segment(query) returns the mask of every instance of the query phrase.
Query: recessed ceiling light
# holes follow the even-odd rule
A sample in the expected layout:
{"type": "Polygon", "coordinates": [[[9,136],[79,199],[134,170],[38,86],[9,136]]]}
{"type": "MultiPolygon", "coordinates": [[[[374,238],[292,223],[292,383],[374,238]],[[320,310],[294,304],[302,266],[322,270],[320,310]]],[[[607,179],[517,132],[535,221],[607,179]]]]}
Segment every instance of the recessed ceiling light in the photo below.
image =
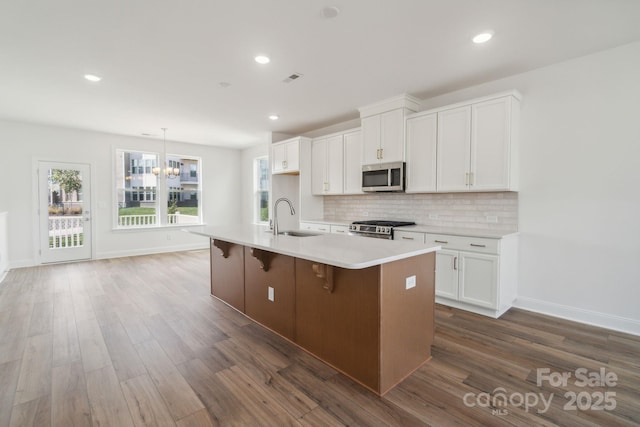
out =
{"type": "Polygon", "coordinates": [[[90,74],[85,74],[84,77],[87,80],[91,82],[99,82],[102,78],[98,76],[90,74]]]}
{"type": "Polygon", "coordinates": [[[321,12],[323,18],[328,19],[334,18],[338,16],[339,12],[340,12],[338,8],[334,6],[329,6],[324,8],[323,8],[321,12]]]}
{"type": "Polygon", "coordinates": [[[257,63],[262,64],[267,64],[270,62],[270,58],[268,56],[264,55],[258,55],[257,57],[256,55],[254,59],[257,63]]]}
{"type": "Polygon", "coordinates": [[[486,31],[478,34],[472,39],[474,43],[479,44],[485,43],[491,39],[493,35],[493,31],[486,31]]]}
{"type": "Polygon", "coordinates": [[[274,121],[279,119],[279,116],[274,114],[275,115],[271,115],[270,114],[269,119],[274,121]]]}

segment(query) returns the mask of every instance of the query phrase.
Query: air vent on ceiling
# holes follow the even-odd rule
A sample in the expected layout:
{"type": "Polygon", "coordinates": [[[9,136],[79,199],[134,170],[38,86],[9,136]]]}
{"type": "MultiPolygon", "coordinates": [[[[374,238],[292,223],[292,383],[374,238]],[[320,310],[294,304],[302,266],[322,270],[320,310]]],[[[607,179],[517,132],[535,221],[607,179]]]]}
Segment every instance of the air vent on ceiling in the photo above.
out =
{"type": "Polygon", "coordinates": [[[303,75],[299,73],[294,73],[292,74],[283,80],[284,83],[289,83],[293,81],[302,77],[303,75]]]}

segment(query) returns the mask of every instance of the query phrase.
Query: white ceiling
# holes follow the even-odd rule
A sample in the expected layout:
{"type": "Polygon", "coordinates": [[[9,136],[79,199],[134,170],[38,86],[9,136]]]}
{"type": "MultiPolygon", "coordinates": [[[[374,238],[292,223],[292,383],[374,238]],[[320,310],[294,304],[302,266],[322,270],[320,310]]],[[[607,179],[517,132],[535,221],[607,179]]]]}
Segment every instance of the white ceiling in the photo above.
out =
{"type": "Polygon", "coordinates": [[[233,0],[223,1],[209,0],[0,0],[0,118],[72,127],[128,135],[154,134],[161,139],[164,126],[169,140],[242,148],[265,140],[270,131],[296,134],[358,117],[357,108],[404,92],[424,98],[613,47],[640,39],[640,0],[233,0]],[[484,29],[492,29],[496,36],[486,45],[473,45],[471,37],[484,29]],[[341,13],[334,19],[322,19],[321,10],[327,6],[337,6],[341,13]],[[273,61],[261,67],[252,60],[257,53],[267,53],[273,61]],[[81,77],[88,72],[104,77],[100,83],[89,83],[81,77]],[[294,71],[304,76],[289,84],[281,82],[294,71]],[[280,114],[279,122],[269,121],[268,114],[280,114]],[[231,83],[223,89],[220,82],[231,83]]]}

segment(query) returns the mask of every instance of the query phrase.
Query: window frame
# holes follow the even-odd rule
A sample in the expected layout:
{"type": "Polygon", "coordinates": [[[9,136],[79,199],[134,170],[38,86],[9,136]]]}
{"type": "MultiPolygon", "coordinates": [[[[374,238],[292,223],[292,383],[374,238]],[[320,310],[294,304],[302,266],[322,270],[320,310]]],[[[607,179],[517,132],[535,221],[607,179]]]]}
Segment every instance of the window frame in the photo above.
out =
{"type": "Polygon", "coordinates": [[[140,149],[130,149],[114,147],[113,154],[113,168],[112,183],[113,187],[112,212],[112,231],[135,231],[204,225],[203,180],[203,159],[199,156],[168,153],[163,153],[155,151],[140,149]],[[131,200],[134,200],[133,193],[137,202],[154,203],[155,207],[155,224],[147,224],[132,226],[125,226],[119,225],[119,211],[122,197],[126,201],[126,192],[131,192],[131,200]],[[197,222],[185,224],[172,223],[169,217],[169,203],[172,197],[179,197],[180,193],[188,194],[190,199],[194,193],[196,194],[198,214],[197,222]],[[131,154],[150,155],[156,157],[151,162],[151,171],[158,165],[161,171],[159,175],[154,175],[156,179],[155,192],[153,191],[154,187],[146,186],[144,182],[137,186],[126,187],[127,166],[131,168],[129,176],[143,177],[146,173],[147,159],[130,159],[131,154]],[[190,167],[184,172],[180,166],[183,159],[196,162],[197,181],[189,186],[185,189],[180,177],[185,174],[190,175],[190,167]],[[164,168],[160,165],[170,165],[169,159],[171,159],[171,164],[181,169],[177,183],[172,185],[171,181],[176,179],[164,177],[162,172],[164,168]],[[126,157],[129,153],[129,164],[127,165],[126,157]],[[197,183],[195,190],[190,186],[197,183]],[[119,165],[121,155],[123,163],[119,165]],[[136,166],[133,166],[133,160],[136,160],[136,166]]]}
{"type": "Polygon", "coordinates": [[[252,191],[253,204],[252,221],[253,223],[259,225],[267,225],[269,221],[270,202],[271,194],[270,184],[271,180],[271,175],[269,157],[268,155],[262,155],[253,158],[252,178],[253,186],[252,191]],[[265,189],[259,188],[260,177],[258,175],[258,163],[264,160],[266,164],[266,169],[265,167],[267,184],[265,189]],[[263,222],[261,219],[261,199],[260,194],[266,191],[267,197],[267,217],[263,222]]]}

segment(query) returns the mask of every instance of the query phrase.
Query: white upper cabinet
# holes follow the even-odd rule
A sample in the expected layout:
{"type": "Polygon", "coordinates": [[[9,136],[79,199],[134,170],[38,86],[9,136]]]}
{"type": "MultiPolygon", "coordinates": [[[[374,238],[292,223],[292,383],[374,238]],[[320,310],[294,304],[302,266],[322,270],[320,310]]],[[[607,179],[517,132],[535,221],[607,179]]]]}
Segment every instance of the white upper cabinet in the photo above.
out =
{"type": "Polygon", "coordinates": [[[403,95],[369,106],[360,108],[362,131],[362,165],[404,161],[404,136],[405,116],[418,110],[420,104],[418,100],[408,95],[403,95]]]}
{"type": "Polygon", "coordinates": [[[359,129],[355,131],[348,132],[343,135],[344,151],[344,194],[362,194],[362,133],[359,129]]]}
{"type": "Polygon", "coordinates": [[[511,94],[482,100],[454,108],[438,111],[437,170],[437,192],[464,191],[518,191],[517,174],[517,133],[519,113],[519,98],[514,94],[511,94]]]}
{"type": "Polygon", "coordinates": [[[469,191],[469,176],[471,141],[471,106],[466,106],[438,113],[438,120],[437,177],[437,191],[469,191]]]}
{"type": "Polygon", "coordinates": [[[317,195],[343,194],[344,170],[344,155],[343,134],[328,137],[315,139],[312,143],[312,194],[317,195]]]}
{"type": "Polygon", "coordinates": [[[512,104],[517,101],[510,96],[478,103],[472,105],[471,160],[471,170],[473,174],[472,188],[477,191],[516,189],[517,185],[511,178],[511,168],[517,166],[511,160],[515,142],[512,137],[512,104]]]}
{"type": "Polygon", "coordinates": [[[272,174],[290,173],[292,174],[299,173],[300,168],[299,165],[299,157],[300,137],[290,139],[272,144],[271,149],[272,169],[271,167],[272,174]]]}
{"type": "Polygon", "coordinates": [[[406,192],[436,192],[436,186],[437,118],[436,113],[409,116],[406,121],[406,192]]]}
{"type": "Polygon", "coordinates": [[[363,145],[363,164],[369,164],[393,162],[404,161],[404,122],[405,114],[402,108],[362,119],[363,145]]]}
{"type": "Polygon", "coordinates": [[[378,115],[361,119],[362,129],[362,164],[364,165],[373,164],[381,162],[380,157],[381,129],[381,117],[378,115]]]}

